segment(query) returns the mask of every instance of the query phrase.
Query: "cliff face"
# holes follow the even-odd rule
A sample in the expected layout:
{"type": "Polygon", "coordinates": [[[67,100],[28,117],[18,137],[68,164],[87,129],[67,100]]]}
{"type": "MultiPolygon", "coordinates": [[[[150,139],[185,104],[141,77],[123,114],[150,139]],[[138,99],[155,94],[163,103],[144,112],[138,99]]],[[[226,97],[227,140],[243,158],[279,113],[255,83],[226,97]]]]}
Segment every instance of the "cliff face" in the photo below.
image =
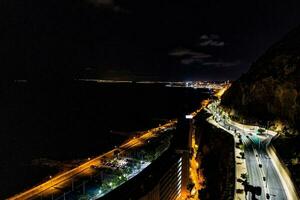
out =
{"type": "Polygon", "coordinates": [[[278,119],[286,121],[295,128],[299,130],[300,128],[300,46],[300,27],[290,33],[279,42],[274,45],[250,67],[250,70],[239,79],[232,84],[231,88],[226,91],[222,98],[222,106],[231,110],[231,114],[236,117],[241,116],[249,119],[270,120],[278,119]]]}

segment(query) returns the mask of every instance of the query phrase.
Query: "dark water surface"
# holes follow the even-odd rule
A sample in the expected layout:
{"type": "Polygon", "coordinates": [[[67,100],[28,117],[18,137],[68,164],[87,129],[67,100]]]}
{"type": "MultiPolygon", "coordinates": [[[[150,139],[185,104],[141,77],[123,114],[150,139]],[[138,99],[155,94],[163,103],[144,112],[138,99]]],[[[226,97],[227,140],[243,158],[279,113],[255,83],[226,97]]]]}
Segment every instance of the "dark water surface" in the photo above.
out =
{"type": "Polygon", "coordinates": [[[165,121],[194,110],[200,106],[201,100],[208,97],[207,90],[186,88],[168,88],[158,84],[101,84],[93,82],[84,82],[79,81],[64,83],[44,83],[13,83],[1,91],[1,107],[0,114],[1,118],[0,147],[0,199],[8,196],[38,183],[50,175],[54,174],[60,170],[56,167],[33,165],[33,160],[44,158],[62,162],[96,156],[110,149],[119,144],[135,131],[145,130],[165,121]]]}

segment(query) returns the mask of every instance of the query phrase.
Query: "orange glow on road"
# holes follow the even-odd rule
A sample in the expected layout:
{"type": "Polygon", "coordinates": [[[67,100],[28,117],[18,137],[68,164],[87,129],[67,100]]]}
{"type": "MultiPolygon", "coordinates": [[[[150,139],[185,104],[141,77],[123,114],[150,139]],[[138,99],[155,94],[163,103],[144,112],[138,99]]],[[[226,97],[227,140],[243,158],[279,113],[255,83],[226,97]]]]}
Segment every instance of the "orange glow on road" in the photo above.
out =
{"type": "MultiPolygon", "coordinates": [[[[197,160],[198,148],[199,148],[196,142],[195,129],[192,133],[192,141],[191,141],[193,153],[191,158],[189,162],[190,162],[189,175],[191,180],[194,185],[193,189],[191,191],[190,195],[187,196],[190,196],[186,199],[191,199],[198,200],[199,198],[199,196],[198,191],[204,188],[204,182],[205,180],[201,170],[199,162],[197,160]]],[[[209,101],[210,100],[203,100],[201,103],[201,107],[197,110],[194,112],[190,114],[194,116],[195,116],[203,109],[208,105],[209,101]]]]}
{"type": "Polygon", "coordinates": [[[205,180],[203,175],[202,172],[199,167],[200,167],[198,162],[197,159],[198,146],[199,145],[195,144],[195,134],[193,134],[192,137],[192,142],[193,154],[190,160],[190,177],[194,185],[194,187],[191,192],[192,199],[198,200],[199,198],[199,196],[198,191],[204,188],[204,180],[205,180]]]}
{"type": "Polygon", "coordinates": [[[223,88],[217,91],[216,90],[215,96],[220,99],[227,89],[230,89],[228,88],[232,85],[230,84],[226,84],[223,88]]]}
{"type": "Polygon", "coordinates": [[[200,113],[200,111],[208,105],[209,101],[210,100],[203,100],[201,103],[201,107],[195,111],[189,114],[194,117],[199,113],[200,113]]]}

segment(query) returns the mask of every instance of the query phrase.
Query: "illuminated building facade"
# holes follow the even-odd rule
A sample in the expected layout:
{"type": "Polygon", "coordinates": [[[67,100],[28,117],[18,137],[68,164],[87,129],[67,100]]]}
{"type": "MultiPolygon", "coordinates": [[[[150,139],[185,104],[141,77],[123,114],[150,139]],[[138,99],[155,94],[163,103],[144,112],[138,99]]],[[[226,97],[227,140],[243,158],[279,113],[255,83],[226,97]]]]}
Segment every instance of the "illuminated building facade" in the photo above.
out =
{"type": "Polygon", "coordinates": [[[182,168],[182,158],[178,156],[173,157],[173,158],[171,163],[168,163],[169,169],[166,171],[164,173],[155,187],[140,199],[141,200],[174,200],[178,198],[180,196],[181,192],[181,184],[182,184],[181,180],[182,176],[181,172],[182,168]]]}

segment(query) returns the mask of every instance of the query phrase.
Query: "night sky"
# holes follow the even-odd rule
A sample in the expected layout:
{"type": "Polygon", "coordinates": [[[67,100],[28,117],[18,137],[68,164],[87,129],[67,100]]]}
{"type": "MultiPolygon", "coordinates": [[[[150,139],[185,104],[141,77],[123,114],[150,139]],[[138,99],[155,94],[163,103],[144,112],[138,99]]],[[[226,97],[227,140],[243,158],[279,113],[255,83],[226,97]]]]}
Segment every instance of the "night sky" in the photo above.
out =
{"type": "Polygon", "coordinates": [[[0,4],[0,32],[1,36],[0,55],[1,74],[2,80],[26,79],[49,80],[84,78],[141,79],[166,80],[181,80],[206,79],[211,80],[236,79],[271,45],[300,23],[300,0],[242,0],[238,1],[196,0],[114,0],[25,0],[2,0],[0,4]]]}

